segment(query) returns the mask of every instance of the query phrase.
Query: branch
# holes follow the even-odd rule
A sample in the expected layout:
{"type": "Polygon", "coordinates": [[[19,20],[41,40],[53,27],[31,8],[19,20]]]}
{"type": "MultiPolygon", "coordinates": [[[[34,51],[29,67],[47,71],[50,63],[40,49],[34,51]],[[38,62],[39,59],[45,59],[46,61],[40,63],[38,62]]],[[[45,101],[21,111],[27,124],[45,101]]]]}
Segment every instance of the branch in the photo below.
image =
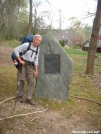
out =
{"type": "Polygon", "coordinates": [[[37,113],[41,113],[46,111],[35,111],[35,112],[23,114],[19,114],[11,116],[6,117],[4,118],[0,118],[0,121],[7,119],[12,119],[12,118],[24,116],[33,114],[37,113]]]}
{"type": "Polygon", "coordinates": [[[97,102],[91,99],[87,98],[80,97],[72,95],[69,94],[70,97],[72,97],[85,100],[91,101],[100,105],[101,105],[101,103],[99,102],[97,102]]]}
{"type": "Polygon", "coordinates": [[[12,98],[5,99],[5,100],[0,102],[0,106],[2,103],[6,103],[4,102],[17,98],[15,97],[10,97],[12,98]]]}
{"type": "Polygon", "coordinates": [[[82,108],[77,108],[79,109],[76,109],[68,114],[65,118],[69,116],[73,113],[79,110],[80,109],[82,108]]]}
{"type": "Polygon", "coordinates": [[[83,18],[80,19],[85,19],[90,17],[95,15],[91,15],[83,18]]]}
{"type": "Polygon", "coordinates": [[[96,15],[96,13],[92,13],[88,12],[88,16],[89,14],[96,15]]]}
{"type": "Polygon", "coordinates": [[[87,111],[88,113],[95,114],[99,116],[101,116],[101,114],[95,113],[96,112],[91,112],[87,111]]]}

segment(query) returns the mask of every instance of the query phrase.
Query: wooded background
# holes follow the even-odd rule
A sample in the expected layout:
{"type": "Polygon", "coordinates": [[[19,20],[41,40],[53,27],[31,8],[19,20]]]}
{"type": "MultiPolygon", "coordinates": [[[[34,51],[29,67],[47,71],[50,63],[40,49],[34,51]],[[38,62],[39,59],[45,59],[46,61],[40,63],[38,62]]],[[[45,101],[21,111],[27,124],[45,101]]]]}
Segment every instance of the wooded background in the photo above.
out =
{"type": "MultiPolygon", "coordinates": [[[[38,10],[42,3],[37,1],[38,2],[36,2],[32,0],[0,0],[0,40],[6,39],[8,40],[15,39],[19,39],[23,37],[24,35],[29,34],[36,34],[38,29],[54,29],[56,28],[52,26],[53,21],[51,17],[52,12],[43,10],[40,14],[38,14],[38,10]],[[46,19],[50,21],[50,25],[48,25],[47,26],[46,19]]],[[[92,27],[86,24],[85,25],[76,18],[71,16],[71,17],[68,21],[70,22],[70,26],[68,26],[68,24],[66,29],[69,29],[70,32],[69,33],[72,39],[73,44],[74,43],[78,41],[82,42],[90,39],[92,27]]],[[[60,10],[59,20],[58,18],[59,29],[61,29],[62,23],[62,15],[60,10]]]]}
{"type": "MultiPolygon", "coordinates": [[[[43,10],[39,15],[37,14],[38,8],[42,3],[38,1],[28,0],[0,0],[0,41],[6,40],[10,40],[14,39],[21,40],[22,38],[23,37],[28,34],[36,34],[39,28],[40,29],[54,29],[53,25],[52,27],[52,22],[51,13],[52,12],[43,10]],[[45,21],[45,17],[46,18],[51,22],[50,25],[47,25],[45,21]]],[[[88,74],[93,75],[94,71],[94,61],[96,50],[97,45],[97,41],[101,24],[101,0],[98,0],[97,3],[97,8],[96,13],[88,13],[88,15],[94,15],[95,17],[93,24],[93,27],[86,25],[82,25],[82,21],[81,23],[77,18],[73,17],[72,16],[69,20],[71,25],[70,26],[66,26],[69,31],[70,41],[73,43],[78,42],[81,44],[86,41],[89,40],[90,42],[88,54],[87,65],[85,73],[88,74]]],[[[62,21],[62,15],[60,10],[60,14],[58,22],[59,24],[59,29],[61,29],[62,21]]]]}

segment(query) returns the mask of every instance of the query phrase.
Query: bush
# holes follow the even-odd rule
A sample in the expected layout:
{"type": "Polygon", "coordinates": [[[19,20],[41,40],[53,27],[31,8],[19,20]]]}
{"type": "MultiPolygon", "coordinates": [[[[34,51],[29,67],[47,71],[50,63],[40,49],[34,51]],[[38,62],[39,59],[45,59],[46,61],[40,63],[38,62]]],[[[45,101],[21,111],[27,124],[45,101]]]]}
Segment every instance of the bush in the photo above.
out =
{"type": "Polygon", "coordinates": [[[61,41],[60,39],[59,43],[60,43],[63,48],[65,45],[64,41],[61,41]]]}

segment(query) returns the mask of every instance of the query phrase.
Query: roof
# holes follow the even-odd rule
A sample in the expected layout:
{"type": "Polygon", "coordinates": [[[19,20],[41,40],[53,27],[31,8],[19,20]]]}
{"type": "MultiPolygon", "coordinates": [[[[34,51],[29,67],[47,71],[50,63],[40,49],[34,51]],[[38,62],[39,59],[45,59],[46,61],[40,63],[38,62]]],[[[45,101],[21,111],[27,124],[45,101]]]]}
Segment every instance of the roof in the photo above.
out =
{"type": "MultiPolygon", "coordinates": [[[[101,40],[98,40],[97,43],[97,48],[101,48],[101,40]]],[[[85,47],[89,47],[89,42],[87,42],[82,46],[85,47]]]]}
{"type": "Polygon", "coordinates": [[[88,42],[84,44],[83,47],[89,47],[89,42],[88,42]]]}

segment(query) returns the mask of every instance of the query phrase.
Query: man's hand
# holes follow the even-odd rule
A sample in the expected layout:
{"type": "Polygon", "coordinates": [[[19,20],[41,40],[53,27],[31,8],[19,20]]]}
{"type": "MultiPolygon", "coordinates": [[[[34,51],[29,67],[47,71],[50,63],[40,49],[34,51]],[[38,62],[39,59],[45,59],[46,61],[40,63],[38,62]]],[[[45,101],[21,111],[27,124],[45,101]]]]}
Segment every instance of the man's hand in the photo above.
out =
{"type": "Polygon", "coordinates": [[[25,65],[25,61],[21,60],[20,59],[20,63],[23,65],[25,65]]]}
{"type": "Polygon", "coordinates": [[[34,74],[35,79],[38,75],[38,72],[36,70],[34,73],[34,74]]]}
{"type": "Polygon", "coordinates": [[[20,64],[25,65],[25,61],[23,61],[20,57],[19,55],[17,58],[20,63],[20,64]]]}

